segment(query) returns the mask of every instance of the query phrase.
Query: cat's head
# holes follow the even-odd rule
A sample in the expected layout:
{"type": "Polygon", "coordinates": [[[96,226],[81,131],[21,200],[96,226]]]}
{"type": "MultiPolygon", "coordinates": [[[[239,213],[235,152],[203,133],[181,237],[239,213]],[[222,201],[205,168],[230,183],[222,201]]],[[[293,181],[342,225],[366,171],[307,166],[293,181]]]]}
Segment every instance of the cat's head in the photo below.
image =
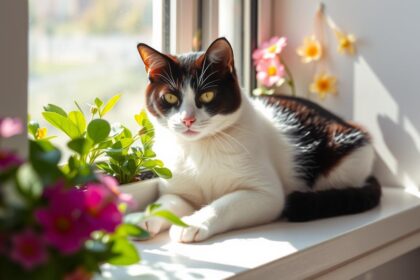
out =
{"type": "Polygon", "coordinates": [[[232,125],[238,118],[241,106],[241,93],[234,65],[233,51],[228,41],[224,38],[219,38],[214,41],[205,52],[190,53],[176,56],[164,54],[142,43],[137,46],[149,77],[149,82],[146,89],[146,105],[149,112],[158,120],[160,124],[168,128],[180,137],[189,140],[197,140],[217,133],[232,125]]]}

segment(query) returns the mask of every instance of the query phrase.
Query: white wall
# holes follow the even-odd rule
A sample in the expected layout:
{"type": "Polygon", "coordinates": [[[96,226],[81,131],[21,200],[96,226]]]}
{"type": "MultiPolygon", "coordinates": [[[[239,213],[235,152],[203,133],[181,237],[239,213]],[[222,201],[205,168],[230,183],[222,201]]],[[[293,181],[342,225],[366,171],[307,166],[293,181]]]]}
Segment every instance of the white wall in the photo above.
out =
{"type": "MultiPolygon", "coordinates": [[[[420,35],[420,1],[414,0],[399,1],[391,0],[325,0],[326,13],[345,31],[356,35],[358,52],[354,57],[337,55],[335,39],[331,34],[328,39],[329,53],[333,54],[329,59],[332,72],[339,77],[339,97],[330,97],[321,103],[343,117],[356,120],[372,131],[378,155],[376,173],[382,184],[417,187],[420,182],[420,35]]],[[[289,40],[286,55],[297,81],[300,95],[307,96],[307,87],[313,74],[311,65],[302,65],[295,51],[305,35],[310,35],[313,31],[314,14],[320,1],[306,0],[274,0],[274,34],[287,36],[289,40]]]]}
{"type": "MultiPolygon", "coordinates": [[[[3,0],[0,3],[0,98],[0,117],[11,116],[20,118],[26,123],[27,111],[27,55],[28,5],[27,1],[3,0]]],[[[15,148],[25,155],[27,148],[26,133],[19,137],[15,137],[5,142],[6,146],[15,148]]]]}

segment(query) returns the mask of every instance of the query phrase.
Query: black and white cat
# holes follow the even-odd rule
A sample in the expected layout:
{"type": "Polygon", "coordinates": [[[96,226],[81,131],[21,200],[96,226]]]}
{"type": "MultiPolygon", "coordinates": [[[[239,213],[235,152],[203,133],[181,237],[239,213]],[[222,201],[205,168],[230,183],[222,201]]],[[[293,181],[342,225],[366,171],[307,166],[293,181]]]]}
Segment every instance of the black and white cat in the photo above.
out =
{"type": "Polygon", "coordinates": [[[156,140],[155,149],[158,155],[173,172],[173,178],[168,181],[162,180],[159,187],[160,195],[158,202],[181,217],[190,226],[186,228],[171,225],[157,217],[141,224],[153,235],[170,228],[170,238],[180,242],[193,242],[205,240],[216,234],[230,230],[272,222],[282,215],[294,222],[361,212],[372,208],[379,203],[381,194],[380,184],[371,175],[374,158],[374,152],[368,132],[355,125],[348,123],[317,105],[304,99],[282,96],[274,96],[251,99],[240,90],[234,64],[233,51],[226,38],[219,38],[212,43],[206,52],[192,53],[176,56],[163,54],[144,44],[138,44],[138,50],[145,65],[150,81],[145,92],[146,106],[155,125],[156,140]]]}

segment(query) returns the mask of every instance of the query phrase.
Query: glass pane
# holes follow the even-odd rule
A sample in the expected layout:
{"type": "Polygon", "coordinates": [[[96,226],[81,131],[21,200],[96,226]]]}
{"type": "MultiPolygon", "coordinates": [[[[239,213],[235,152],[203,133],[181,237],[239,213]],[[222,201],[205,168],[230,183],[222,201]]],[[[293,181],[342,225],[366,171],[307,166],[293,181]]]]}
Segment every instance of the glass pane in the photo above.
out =
{"type": "MultiPolygon", "coordinates": [[[[46,125],[46,121],[42,119],[42,107],[48,103],[52,103],[63,107],[67,110],[77,109],[72,101],[77,100],[86,113],[89,109],[89,103],[93,103],[95,97],[107,100],[115,94],[121,93],[122,97],[119,103],[107,117],[112,122],[120,122],[132,129],[136,127],[133,115],[139,111],[142,106],[142,96],[147,80],[146,74],[136,48],[137,43],[141,42],[152,43],[152,0],[127,0],[123,1],[107,0],[30,0],[30,47],[29,112],[32,118],[40,121],[42,125],[46,125]]],[[[67,140],[62,134],[49,127],[49,134],[61,135],[54,143],[62,143],[67,140]]]]}

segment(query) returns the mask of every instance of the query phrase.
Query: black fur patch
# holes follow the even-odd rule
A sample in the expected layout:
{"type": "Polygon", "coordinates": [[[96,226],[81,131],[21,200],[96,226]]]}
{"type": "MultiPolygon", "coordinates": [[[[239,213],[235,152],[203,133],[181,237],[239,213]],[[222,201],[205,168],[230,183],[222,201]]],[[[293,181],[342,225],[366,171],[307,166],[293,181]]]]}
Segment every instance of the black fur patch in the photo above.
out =
{"type": "Polygon", "coordinates": [[[369,177],[364,186],[359,188],[350,187],[343,189],[334,189],[312,192],[293,192],[287,196],[285,208],[283,212],[284,217],[293,222],[302,222],[316,219],[325,218],[341,215],[356,214],[373,208],[379,204],[381,195],[381,188],[379,183],[375,177],[369,177]]]}
{"type": "Polygon", "coordinates": [[[304,99],[287,96],[271,96],[263,97],[271,105],[276,106],[282,124],[291,127],[288,131],[296,142],[297,155],[295,159],[298,167],[297,173],[306,182],[308,187],[312,188],[318,178],[322,175],[327,176],[347,155],[370,142],[370,138],[367,132],[356,126],[347,122],[316,104],[310,101],[304,99]]]}

